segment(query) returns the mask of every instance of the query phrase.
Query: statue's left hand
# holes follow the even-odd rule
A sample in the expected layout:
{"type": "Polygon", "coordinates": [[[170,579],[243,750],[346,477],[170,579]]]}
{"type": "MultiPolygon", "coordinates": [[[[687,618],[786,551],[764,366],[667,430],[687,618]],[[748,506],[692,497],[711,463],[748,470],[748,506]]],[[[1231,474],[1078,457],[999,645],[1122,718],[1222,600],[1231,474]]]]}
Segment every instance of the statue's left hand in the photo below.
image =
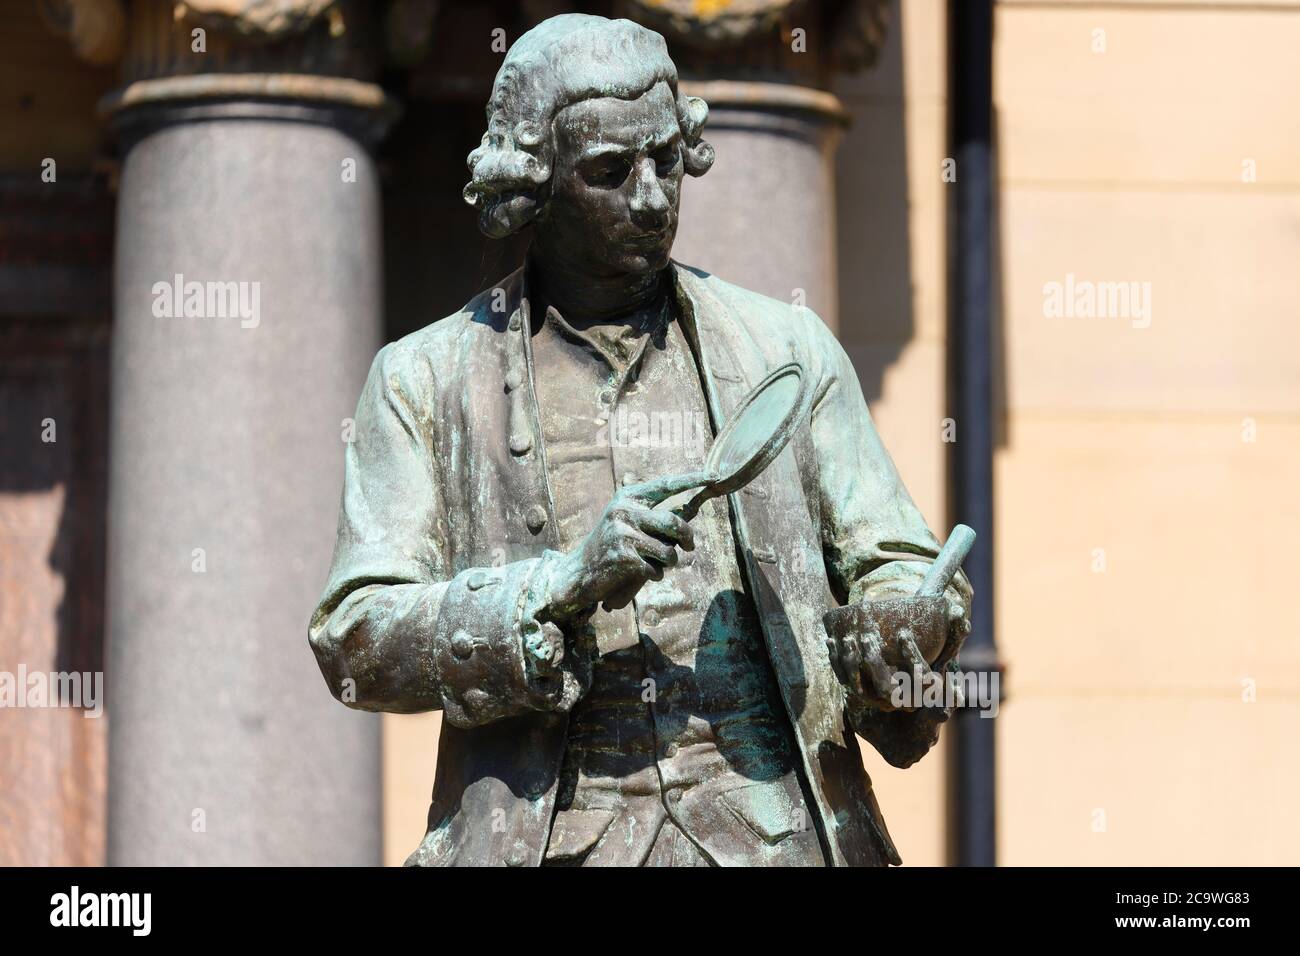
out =
{"type": "Polygon", "coordinates": [[[882,611],[887,605],[889,613],[873,614],[872,601],[867,604],[863,630],[827,635],[827,649],[831,664],[852,703],[881,711],[910,710],[915,708],[898,706],[894,701],[895,673],[905,671],[924,680],[931,673],[931,663],[940,668],[956,654],[968,628],[964,609],[959,603],[939,598],[900,598],[878,604],[882,611]]]}

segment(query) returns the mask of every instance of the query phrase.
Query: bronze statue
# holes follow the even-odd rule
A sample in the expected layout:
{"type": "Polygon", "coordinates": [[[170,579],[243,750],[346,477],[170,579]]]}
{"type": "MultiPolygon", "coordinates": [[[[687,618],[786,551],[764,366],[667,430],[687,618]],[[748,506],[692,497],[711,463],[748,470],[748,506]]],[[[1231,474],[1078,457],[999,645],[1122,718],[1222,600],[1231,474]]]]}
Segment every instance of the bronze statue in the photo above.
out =
{"type": "Polygon", "coordinates": [[[900,663],[951,670],[966,630],[971,589],[963,576],[916,596],[939,550],[877,437],[852,366],[834,337],[813,312],[749,292],[671,259],[683,175],[702,176],[712,164],[704,101],[682,94],[662,36],[628,21],[567,14],[545,21],[513,44],[495,80],[483,143],[470,154],[466,197],[491,237],[533,229],[526,265],[446,318],[381,350],[358,404],[331,577],[310,625],[310,641],[332,692],[352,708],[403,713],[442,709],[444,716],[427,836],[407,862],[417,865],[883,865],[900,863],[862,765],[855,730],[895,766],[906,767],[927,753],[950,709],[894,707],[889,676],[900,663]],[[767,409],[774,424],[790,407],[788,445],[739,491],[724,483],[709,448],[753,387],[788,365],[799,386],[767,409]],[[822,615],[841,606],[884,601],[883,609],[828,637],[822,615]],[[712,483],[730,496],[700,495],[712,483]]]}

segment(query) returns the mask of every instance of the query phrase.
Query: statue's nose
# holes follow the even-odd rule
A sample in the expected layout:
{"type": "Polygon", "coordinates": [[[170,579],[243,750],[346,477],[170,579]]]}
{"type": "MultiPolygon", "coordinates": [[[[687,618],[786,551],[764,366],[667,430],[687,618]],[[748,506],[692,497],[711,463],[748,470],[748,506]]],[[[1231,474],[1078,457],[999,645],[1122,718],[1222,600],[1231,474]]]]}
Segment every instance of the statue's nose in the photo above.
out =
{"type": "Polygon", "coordinates": [[[670,204],[659,180],[654,161],[647,157],[636,164],[632,174],[634,180],[630,208],[634,221],[646,228],[657,228],[667,224],[670,204]]]}

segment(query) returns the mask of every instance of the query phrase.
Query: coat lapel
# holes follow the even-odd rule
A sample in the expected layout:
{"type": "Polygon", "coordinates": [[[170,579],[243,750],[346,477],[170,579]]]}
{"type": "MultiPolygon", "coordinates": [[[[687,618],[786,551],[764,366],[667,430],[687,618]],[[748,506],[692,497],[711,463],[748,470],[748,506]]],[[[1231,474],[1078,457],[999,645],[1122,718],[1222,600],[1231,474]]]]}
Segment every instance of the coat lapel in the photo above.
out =
{"type": "MultiPolygon", "coordinates": [[[[882,864],[898,861],[862,764],[857,739],[843,721],[844,691],[829,665],[821,616],[833,603],[820,548],[820,536],[807,503],[796,454],[797,437],[760,477],[730,498],[748,581],[761,619],[766,645],[821,817],[822,831],[835,864],[882,864]]],[[[674,264],[684,329],[697,353],[715,432],[753,387],[775,366],[799,355],[765,356],[750,334],[743,315],[693,271],[674,264]]],[[[806,357],[802,356],[806,373],[813,374],[806,357]]]]}

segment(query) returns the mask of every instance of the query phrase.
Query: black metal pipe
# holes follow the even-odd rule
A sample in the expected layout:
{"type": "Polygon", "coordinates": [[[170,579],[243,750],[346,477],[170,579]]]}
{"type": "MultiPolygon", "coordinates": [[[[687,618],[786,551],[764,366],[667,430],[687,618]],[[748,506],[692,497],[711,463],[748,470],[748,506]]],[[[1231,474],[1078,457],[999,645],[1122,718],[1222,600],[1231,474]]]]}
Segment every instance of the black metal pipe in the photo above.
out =
{"type": "MultiPolygon", "coordinates": [[[[993,552],[994,536],[993,483],[994,420],[993,415],[993,205],[992,80],[993,0],[950,0],[951,156],[957,159],[951,270],[952,416],[956,422],[956,439],[950,460],[953,518],[975,528],[979,537],[964,566],[975,590],[971,632],[959,658],[963,672],[999,672],[994,633],[993,552]]],[[[992,866],[996,863],[995,788],[995,719],[980,716],[976,707],[959,709],[949,729],[953,742],[949,792],[949,861],[961,866],[992,866]]]]}

